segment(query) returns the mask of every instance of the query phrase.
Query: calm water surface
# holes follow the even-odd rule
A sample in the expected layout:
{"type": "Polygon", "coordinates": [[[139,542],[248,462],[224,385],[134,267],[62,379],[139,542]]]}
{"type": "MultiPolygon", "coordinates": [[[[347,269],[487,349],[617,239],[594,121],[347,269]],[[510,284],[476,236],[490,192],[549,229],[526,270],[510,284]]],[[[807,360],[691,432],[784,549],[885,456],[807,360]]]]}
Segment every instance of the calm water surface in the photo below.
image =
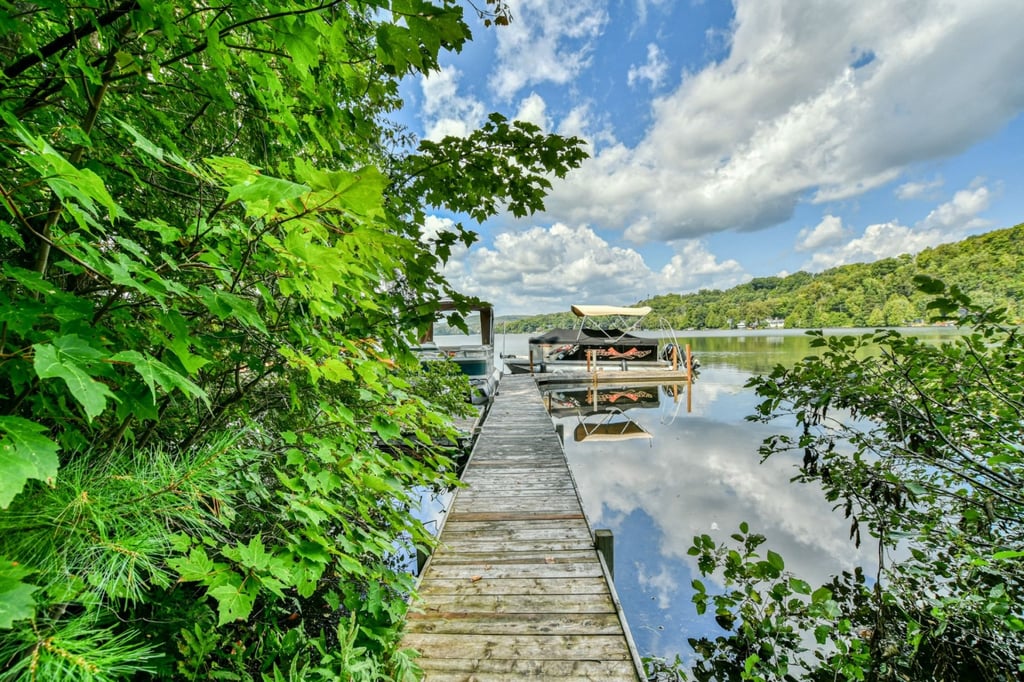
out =
{"type": "MultiPolygon", "coordinates": [[[[767,372],[777,364],[790,365],[812,351],[804,333],[782,330],[733,334],[713,332],[679,336],[680,343],[689,343],[701,364],[699,376],[687,394],[686,386],[603,386],[596,395],[585,388],[556,390],[545,395],[592,528],[611,528],[615,537],[615,585],[641,655],[687,658],[691,651],[686,638],[723,633],[711,617],[697,617],[691,602],[691,581],[699,576],[694,558],[686,554],[694,536],[705,533],[724,541],[744,521],[768,539],[762,550],[773,549],[784,557],[787,569],[816,584],[858,564],[873,573],[876,560],[870,547],[855,549],[849,539],[849,522],[831,509],[816,487],[790,483],[800,458],[776,456],[761,465],[757,448],[771,434],[792,431],[792,423],[756,424],[744,419],[755,411],[756,396],[743,386],[752,375],[767,372]]],[[[526,354],[528,334],[505,335],[497,334],[496,353],[526,354]]],[[[460,342],[460,337],[446,337],[437,343],[460,342]]],[[[925,331],[939,339],[942,333],[925,331]]]]}

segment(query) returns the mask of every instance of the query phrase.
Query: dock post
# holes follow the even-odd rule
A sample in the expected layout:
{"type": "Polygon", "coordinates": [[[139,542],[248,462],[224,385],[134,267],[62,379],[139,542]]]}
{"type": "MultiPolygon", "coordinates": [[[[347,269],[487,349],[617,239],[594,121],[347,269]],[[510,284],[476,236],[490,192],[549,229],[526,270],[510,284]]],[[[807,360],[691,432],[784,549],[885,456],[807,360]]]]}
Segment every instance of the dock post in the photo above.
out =
{"type": "Polygon", "coordinates": [[[602,557],[608,569],[609,577],[614,579],[614,538],[611,529],[597,529],[594,531],[595,547],[602,557]]]}
{"type": "Polygon", "coordinates": [[[690,346],[688,343],[686,346],[687,372],[687,384],[686,388],[687,396],[687,411],[688,413],[692,412],[693,368],[692,365],[692,356],[690,346]]]}

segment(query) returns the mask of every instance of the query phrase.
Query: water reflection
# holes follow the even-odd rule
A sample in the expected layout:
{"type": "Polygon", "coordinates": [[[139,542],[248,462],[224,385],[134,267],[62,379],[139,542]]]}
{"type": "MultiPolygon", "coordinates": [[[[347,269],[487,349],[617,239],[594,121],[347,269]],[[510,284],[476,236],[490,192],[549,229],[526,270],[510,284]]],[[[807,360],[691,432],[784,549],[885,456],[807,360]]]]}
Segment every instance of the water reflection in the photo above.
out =
{"type": "MultiPolygon", "coordinates": [[[[698,618],[690,601],[692,580],[698,576],[694,559],[686,554],[694,536],[707,532],[721,542],[744,521],[768,538],[763,550],[772,549],[785,557],[787,568],[809,582],[821,584],[831,576],[859,564],[873,574],[877,559],[867,546],[857,551],[849,540],[849,524],[813,486],[790,484],[798,462],[777,455],[762,465],[757,450],[764,437],[793,428],[781,423],[767,425],[747,422],[744,417],[755,412],[756,396],[743,386],[752,375],[766,373],[779,364],[790,366],[815,351],[808,336],[801,330],[682,332],[671,340],[690,345],[702,364],[700,378],[693,386],[620,386],[595,394],[590,387],[563,387],[546,394],[550,413],[563,438],[565,450],[592,527],[612,529],[615,535],[616,587],[641,654],[670,657],[689,654],[688,638],[722,633],[712,617],[698,618]],[[651,437],[635,438],[575,438],[576,428],[585,421],[612,417],[623,423],[626,419],[651,437]]],[[[528,334],[498,335],[495,354],[526,354],[528,334]]],[[[957,333],[947,329],[906,330],[927,340],[938,341],[957,333]]],[[[873,330],[842,329],[829,332],[854,335],[873,330]]]]}
{"type": "Polygon", "coordinates": [[[822,582],[829,576],[858,564],[870,568],[871,554],[854,549],[848,538],[848,524],[812,486],[790,484],[797,462],[778,457],[759,465],[758,446],[766,436],[780,431],[784,426],[746,423],[744,417],[753,412],[756,397],[743,386],[751,373],[726,364],[701,360],[705,369],[687,397],[685,386],[615,387],[619,395],[647,393],[650,397],[631,405],[608,399],[580,403],[573,409],[564,407],[567,388],[546,395],[556,427],[573,437],[564,438],[564,446],[586,512],[594,528],[612,528],[616,539],[616,586],[641,653],[671,657],[689,652],[686,638],[722,632],[711,618],[697,618],[690,602],[691,582],[697,576],[695,561],[686,554],[694,535],[706,533],[723,540],[744,520],[768,538],[767,546],[783,555],[789,568],[806,580],[822,582]],[[643,438],[576,438],[581,423],[629,423],[643,438]]]}
{"type": "Polygon", "coordinates": [[[638,440],[650,441],[654,436],[642,426],[620,411],[612,411],[595,419],[590,415],[586,418],[581,418],[573,430],[573,439],[578,442],[587,441],[619,442],[627,440],[638,440]]]}
{"type": "Polygon", "coordinates": [[[568,385],[551,388],[543,394],[544,402],[550,414],[554,416],[577,416],[583,414],[595,414],[611,411],[621,411],[625,409],[648,409],[660,407],[659,386],[568,385]]]}

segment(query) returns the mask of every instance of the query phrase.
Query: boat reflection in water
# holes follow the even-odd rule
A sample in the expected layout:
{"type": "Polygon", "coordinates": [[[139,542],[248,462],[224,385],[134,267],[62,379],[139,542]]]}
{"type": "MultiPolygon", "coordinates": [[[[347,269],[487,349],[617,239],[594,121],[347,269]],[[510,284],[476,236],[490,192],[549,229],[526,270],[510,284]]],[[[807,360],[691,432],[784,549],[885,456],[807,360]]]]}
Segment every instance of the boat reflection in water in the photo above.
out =
{"type": "Polygon", "coordinates": [[[639,439],[649,440],[653,438],[653,435],[636,422],[632,420],[619,410],[609,414],[597,422],[582,420],[576,426],[573,431],[574,441],[581,442],[586,440],[595,441],[615,441],[639,439]],[[619,420],[614,417],[621,417],[619,420]]]}
{"type": "MultiPolygon", "coordinates": [[[[555,417],[575,418],[576,423],[572,430],[574,442],[601,442],[632,440],[649,440],[653,438],[653,434],[629,416],[628,411],[660,408],[661,403],[658,385],[633,386],[581,385],[576,384],[552,388],[543,394],[545,405],[549,413],[555,417]]],[[[558,424],[559,436],[563,435],[566,424],[558,424]]]]}
{"type": "Polygon", "coordinates": [[[658,408],[660,404],[658,385],[638,386],[604,385],[597,386],[573,384],[569,385],[549,388],[544,394],[545,405],[552,416],[574,416],[584,412],[600,412],[614,408],[619,410],[632,409],[645,409],[658,408]]]}
{"type": "MultiPolygon", "coordinates": [[[[573,438],[575,442],[596,441],[653,440],[653,433],[634,418],[637,410],[660,410],[674,419],[680,410],[682,394],[691,395],[685,384],[603,385],[590,384],[586,385],[575,384],[548,388],[543,394],[544,404],[550,415],[556,419],[556,427],[561,436],[567,423],[558,419],[575,418],[577,423],[573,428],[573,438]],[[675,407],[671,409],[663,408],[663,394],[675,407]]],[[[692,401],[687,399],[687,410],[691,409],[692,401]]]]}

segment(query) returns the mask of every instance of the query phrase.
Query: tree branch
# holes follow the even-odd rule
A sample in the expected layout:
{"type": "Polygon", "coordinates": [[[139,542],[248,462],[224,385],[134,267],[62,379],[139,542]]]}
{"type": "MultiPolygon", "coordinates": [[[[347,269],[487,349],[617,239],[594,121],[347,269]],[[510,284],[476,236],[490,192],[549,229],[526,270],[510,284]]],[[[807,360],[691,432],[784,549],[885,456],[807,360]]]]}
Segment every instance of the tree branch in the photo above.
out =
{"type": "MultiPolygon", "coordinates": [[[[251,24],[258,23],[291,16],[301,16],[307,14],[319,12],[339,4],[338,2],[331,2],[306,9],[274,13],[246,19],[230,25],[218,31],[218,38],[224,39],[236,30],[251,24]]],[[[204,39],[196,44],[190,49],[180,53],[160,62],[160,67],[167,67],[188,57],[205,51],[209,45],[208,41],[204,39]]]]}
{"type": "MultiPolygon", "coordinates": [[[[86,22],[69,32],[55,39],[34,53],[26,55],[4,69],[3,74],[8,79],[14,79],[29,69],[47,59],[63,49],[74,46],[83,38],[92,34],[100,29],[113,23],[123,16],[139,8],[138,0],[125,0],[112,10],[91,21],[86,22]]],[[[5,87],[0,83],[0,91],[5,87]]]]}
{"type": "MultiPolygon", "coordinates": [[[[112,45],[108,53],[103,72],[103,81],[91,96],[87,95],[89,102],[89,108],[80,126],[83,133],[88,136],[93,129],[103,99],[109,85],[109,77],[116,62],[116,45],[112,45]]],[[[48,266],[51,247],[51,232],[63,212],[63,206],[60,198],[54,195],[48,217],[41,230],[40,241],[36,256],[35,270],[45,277],[48,266]]],[[[85,149],[85,145],[78,145],[71,154],[68,159],[71,164],[76,166],[81,162],[85,149]]]]}

